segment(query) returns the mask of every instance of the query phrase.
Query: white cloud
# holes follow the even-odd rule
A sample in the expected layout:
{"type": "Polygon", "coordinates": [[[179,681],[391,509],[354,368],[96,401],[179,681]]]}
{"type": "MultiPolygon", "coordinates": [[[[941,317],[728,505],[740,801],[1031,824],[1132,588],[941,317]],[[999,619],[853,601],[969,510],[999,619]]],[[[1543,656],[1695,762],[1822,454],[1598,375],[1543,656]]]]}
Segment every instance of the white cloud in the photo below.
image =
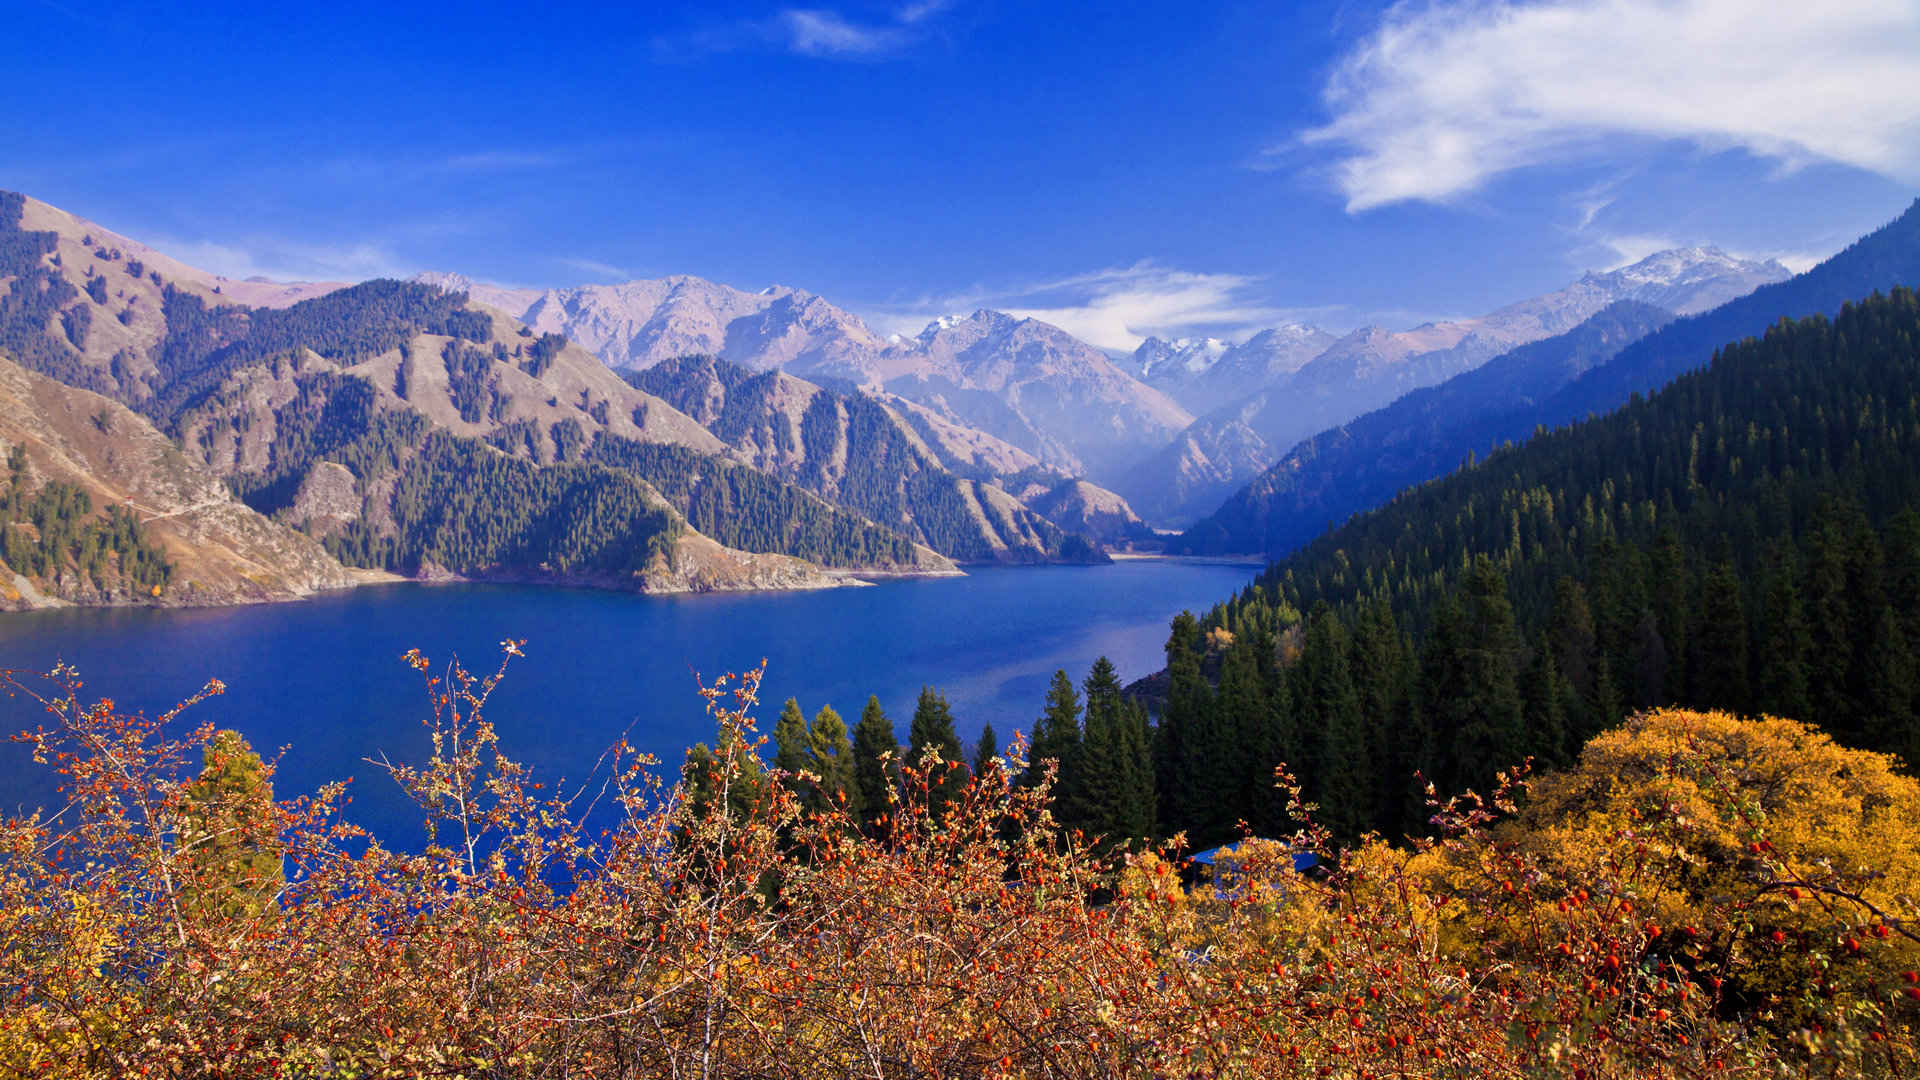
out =
{"type": "Polygon", "coordinates": [[[1497,174],[1532,165],[1573,160],[1619,138],[1679,140],[1707,150],[1742,149],[1790,168],[1816,161],[1837,162],[1901,180],[1920,180],[1920,4],[1908,0],[1852,0],[1759,4],[1749,0],[1461,0],[1391,8],[1378,28],[1339,63],[1323,93],[1333,119],[1299,136],[1301,145],[1334,149],[1333,179],[1353,212],[1405,200],[1446,200],[1472,192],[1497,174]]]}
{"type": "Polygon", "coordinates": [[[1106,269],[1040,284],[995,290],[977,289],[963,294],[929,298],[864,316],[881,333],[915,334],[934,316],[967,313],[982,306],[1050,323],[1099,348],[1113,352],[1131,352],[1148,336],[1174,337],[1199,334],[1240,337],[1301,314],[1265,304],[1252,294],[1259,279],[1243,275],[1186,271],[1143,262],[1129,267],[1106,269]]]}

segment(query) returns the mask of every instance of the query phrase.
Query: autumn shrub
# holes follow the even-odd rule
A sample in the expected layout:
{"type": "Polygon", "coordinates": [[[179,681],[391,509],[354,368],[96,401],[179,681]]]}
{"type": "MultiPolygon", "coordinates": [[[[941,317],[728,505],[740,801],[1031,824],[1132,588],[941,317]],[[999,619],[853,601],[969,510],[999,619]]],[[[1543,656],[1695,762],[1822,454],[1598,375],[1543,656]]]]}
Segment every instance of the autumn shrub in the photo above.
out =
{"type": "Polygon", "coordinates": [[[1435,806],[1436,837],[1400,847],[1375,837],[1336,851],[1283,772],[1298,833],[1239,846],[1215,882],[1188,885],[1175,838],[1156,850],[1114,857],[1056,827],[1046,784],[1024,784],[1023,746],[964,785],[936,750],[900,765],[885,805],[855,816],[816,779],[766,766],[754,718],[761,672],[723,680],[703,692],[717,731],[670,785],[649,760],[617,744],[592,780],[555,789],[511,759],[484,713],[516,642],[487,678],[408,654],[427,686],[428,760],[388,767],[429,825],[424,846],[396,851],[341,820],[344,786],[276,803],[271,769],[231,734],[187,725],[182,709],[148,719],[82,700],[75,672],[56,670],[44,725],[24,737],[37,757],[64,774],[72,804],[0,830],[0,1074],[69,1076],[864,1077],[1659,1077],[1914,1074],[1907,952],[1913,784],[1794,725],[1657,713],[1596,739],[1576,771],[1435,806]],[[1324,870],[1296,871],[1300,851],[1317,851],[1324,870]]]}

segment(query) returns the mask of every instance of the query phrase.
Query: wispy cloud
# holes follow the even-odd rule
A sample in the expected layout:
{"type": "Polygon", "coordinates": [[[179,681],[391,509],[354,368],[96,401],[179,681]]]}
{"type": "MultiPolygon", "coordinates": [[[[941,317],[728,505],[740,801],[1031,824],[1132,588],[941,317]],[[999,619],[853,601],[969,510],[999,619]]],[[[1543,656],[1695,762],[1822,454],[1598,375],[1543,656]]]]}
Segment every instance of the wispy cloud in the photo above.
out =
{"type": "Polygon", "coordinates": [[[911,334],[919,331],[931,318],[986,307],[1050,323],[1099,348],[1113,352],[1133,351],[1148,336],[1174,337],[1201,334],[1237,338],[1276,323],[1302,317],[1302,312],[1271,306],[1258,297],[1259,278],[1235,274],[1186,271],[1144,262],[1127,267],[1111,268],[1037,284],[997,289],[976,289],[961,294],[925,298],[865,315],[868,321],[883,332],[911,334]]]}
{"type": "Polygon", "coordinates": [[[617,282],[623,282],[635,279],[643,275],[606,262],[582,257],[561,257],[554,259],[559,265],[617,282]]]}
{"type": "Polygon", "coordinates": [[[486,172],[552,168],[567,164],[567,156],[556,152],[507,149],[496,149],[449,157],[438,163],[440,168],[453,172],[486,172]]]}
{"type": "Polygon", "coordinates": [[[781,9],[769,18],[747,19],[654,39],[654,53],[660,59],[681,59],[691,56],[748,49],[772,49],[815,58],[871,61],[896,57],[930,37],[934,21],[953,7],[953,0],[918,0],[895,9],[885,18],[870,21],[853,18],[833,9],[792,7],[781,9]]]}
{"type": "Polygon", "coordinates": [[[1678,140],[1708,150],[1741,149],[1790,169],[1813,162],[1836,162],[1904,181],[1920,179],[1920,13],[1913,0],[1825,0],[1816,4],[1772,4],[1759,11],[1750,0],[1443,0],[1391,7],[1376,30],[1340,61],[1323,92],[1332,120],[1274,152],[1289,159],[1304,150],[1334,151],[1331,177],[1353,212],[1405,200],[1445,201],[1472,192],[1497,175],[1532,165],[1578,160],[1625,139],[1678,140]]]}
{"type": "Polygon", "coordinates": [[[243,242],[185,241],[156,237],[153,246],[192,266],[233,279],[264,278],[276,281],[341,281],[354,282],[381,277],[405,278],[419,269],[404,263],[379,244],[362,242],[339,245],[318,245],[274,238],[251,238],[243,242]]]}

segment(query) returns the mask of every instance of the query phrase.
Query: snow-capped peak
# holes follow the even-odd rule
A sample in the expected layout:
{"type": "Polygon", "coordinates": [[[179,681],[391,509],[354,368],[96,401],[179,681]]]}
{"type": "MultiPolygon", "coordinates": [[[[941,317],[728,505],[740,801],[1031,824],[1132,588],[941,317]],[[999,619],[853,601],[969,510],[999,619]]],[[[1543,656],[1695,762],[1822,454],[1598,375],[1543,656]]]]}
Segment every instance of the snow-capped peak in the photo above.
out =
{"type": "Polygon", "coordinates": [[[1134,352],[1135,362],[1142,377],[1149,377],[1178,369],[1194,376],[1211,368],[1231,347],[1228,342],[1212,337],[1164,339],[1149,336],[1134,352]]]}

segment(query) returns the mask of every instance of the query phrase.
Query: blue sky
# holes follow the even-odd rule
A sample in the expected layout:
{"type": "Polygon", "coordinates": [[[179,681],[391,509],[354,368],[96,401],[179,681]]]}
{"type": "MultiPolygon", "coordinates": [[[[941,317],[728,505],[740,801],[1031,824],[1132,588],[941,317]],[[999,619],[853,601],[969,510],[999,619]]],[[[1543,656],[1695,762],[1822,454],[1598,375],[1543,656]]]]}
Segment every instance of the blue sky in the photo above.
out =
{"type": "Polygon", "coordinates": [[[1920,6],[1909,0],[1827,0],[1818,6],[1735,0],[1547,0],[1543,2],[1087,4],[969,0],[831,4],[570,5],[132,4],[100,0],[20,0],[0,44],[11,104],[0,117],[0,186],[22,190],[224,274],[346,279],[444,268],[510,284],[563,285],[688,272],[749,289],[776,282],[810,289],[892,331],[977,305],[1044,313],[1100,345],[1121,349],[1145,333],[1236,333],[1291,317],[1340,329],[1481,312],[1668,245],[1706,243],[1803,266],[1904,210],[1920,187],[1920,6]]]}

